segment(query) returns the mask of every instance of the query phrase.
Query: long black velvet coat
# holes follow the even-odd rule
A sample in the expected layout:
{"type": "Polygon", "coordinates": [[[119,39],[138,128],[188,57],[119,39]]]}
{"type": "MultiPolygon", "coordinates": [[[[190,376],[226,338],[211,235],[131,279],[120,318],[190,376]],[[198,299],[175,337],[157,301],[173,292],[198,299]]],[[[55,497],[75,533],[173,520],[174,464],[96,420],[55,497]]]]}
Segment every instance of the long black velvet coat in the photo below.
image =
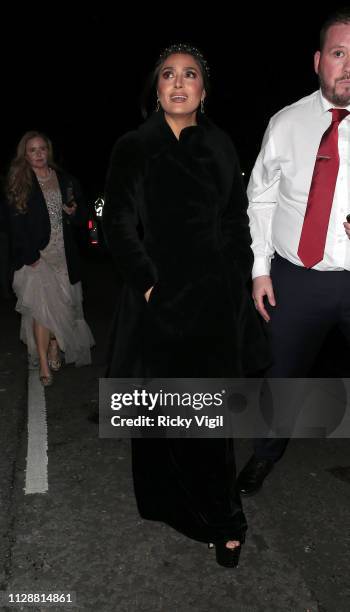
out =
{"type": "MultiPolygon", "coordinates": [[[[246,339],[248,330],[252,337],[260,335],[260,328],[246,286],[251,271],[252,257],[246,208],[247,202],[235,149],[228,136],[204,117],[197,126],[183,129],[178,141],[166,121],[161,111],[146,121],[137,131],[128,133],[117,142],[112,155],[106,186],[103,224],[108,246],[123,280],[115,321],[109,373],[113,377],[239,377],[251,362],[251,370],[264,367],[266,356],[262,339],[253,346],[246,339]],[[154,285],[149,302],[145,300],[144,293],[154,285]]],[[[141,516],[164,521],[191,537],[205,542],[244,535],[245,523],[234,482],[235,470],[232,440],[169,440],[135,440],[133,446],[133,464],[135,491],[141,516]]]]}
{"type": "Polygon", "coordinates": [[[103,221],[107,242],[118,269],[125,281],[118,306],[110,371],[110,376],[218,376],[237,376],[263,368],[267,359],[265,342],[246,285],[251,273],[252,257],[247,213],[247,201],[235,150],[230,138],[204,117],[199,125],[182,130],[178,141],[161,113],[156,113],[137,130],[129,133],[117,142],[113,152],[107,180],[103,221]],[[144,292],[154,286],[149,302],[145,301],[144,292]]]}

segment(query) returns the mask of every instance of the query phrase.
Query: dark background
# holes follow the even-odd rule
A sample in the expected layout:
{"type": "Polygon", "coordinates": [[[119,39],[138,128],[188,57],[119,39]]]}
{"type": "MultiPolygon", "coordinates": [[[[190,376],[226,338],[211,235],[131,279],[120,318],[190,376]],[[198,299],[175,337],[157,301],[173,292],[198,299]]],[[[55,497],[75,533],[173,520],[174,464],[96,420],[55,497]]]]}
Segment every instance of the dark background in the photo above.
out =
{"type": "Polygon", "coordinates": [[[212,77],[212,94],[206,110],[215,122],[230,133],[237,147],[243,171],[248,175],[254,162],[269,117],[282,107],[315,90],[318,85],[313,70],[313,53],[318,47],[318,35],[321,24],[330,11],[308,3],[308,11],[314,10],[314,17],[302,14],[306,4],[295,5],[284,3],[256,9],[252,4],[201,6],[198,2],[194,5],[183,3],[163,5],[159,8],[149,4],[146,12],[135,4],[107,6],[100,3],[96,7],[52,4],[35,4],[15,7],[3,16],[0,34],[3,127],[0,152],[1,174],[5,173],[18,141],[27,129],[44,130],[52,140],[58,162],[79,178],[89,198],[102,191],[109,158],[114,141],[123,133],[136,127],[142,120],[139,108],[139,97],[148,73],[152,68],[162,48],[173,42],[189,42],[199,47],[210,62],[212,77]]]}

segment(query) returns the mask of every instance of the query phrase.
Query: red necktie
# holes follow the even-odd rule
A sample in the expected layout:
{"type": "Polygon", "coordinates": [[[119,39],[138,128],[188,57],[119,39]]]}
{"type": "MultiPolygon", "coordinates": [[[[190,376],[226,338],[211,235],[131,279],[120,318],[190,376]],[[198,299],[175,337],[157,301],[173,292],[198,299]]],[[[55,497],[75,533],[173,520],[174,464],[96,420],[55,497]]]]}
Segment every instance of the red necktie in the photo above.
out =
{"type": "Polygon", "coordinates": [[[329,109],[332,114],[332,123],[322,136],[317,155],[302,229],[298,250],[298,255],[306,268],[311,268],[323,259],[330,215],[339,167],[338,136],[338,124],[350,113],[345,109],[329,109]]]}

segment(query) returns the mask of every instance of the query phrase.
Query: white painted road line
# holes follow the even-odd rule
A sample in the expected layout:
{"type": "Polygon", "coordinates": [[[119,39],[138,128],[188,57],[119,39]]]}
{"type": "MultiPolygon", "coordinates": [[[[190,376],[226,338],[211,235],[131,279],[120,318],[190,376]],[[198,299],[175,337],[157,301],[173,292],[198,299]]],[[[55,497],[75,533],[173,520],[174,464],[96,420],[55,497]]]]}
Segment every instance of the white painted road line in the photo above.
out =
{"type": "Polygon", "coordinates": [[[48,491],[48,461],[47,450],[48,446],[47,439],[47,425],[45,396],[44,389],[39,380],[38,369],[28,371],[28,440],[26,468],[25,494],[44,493],[48,491]]]}

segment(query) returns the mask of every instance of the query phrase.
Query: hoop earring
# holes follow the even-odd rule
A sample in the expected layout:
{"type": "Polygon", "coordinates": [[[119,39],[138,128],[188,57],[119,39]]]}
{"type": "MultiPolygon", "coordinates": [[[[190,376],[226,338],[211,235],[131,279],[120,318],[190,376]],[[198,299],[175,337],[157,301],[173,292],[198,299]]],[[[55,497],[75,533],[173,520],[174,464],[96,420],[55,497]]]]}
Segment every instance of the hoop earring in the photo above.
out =
{"type": "Polygon", "coordinates": [[[160,103],[159,98],[157,98],[156,109],[155,109],[157,113],[160,109],[160,103]]]}
{"type": "Polygon", "coordinates": [[[205,113],[204,104],[204,99],[201,99],[200,108],[201,113],[203,114],[205,113]]]}

